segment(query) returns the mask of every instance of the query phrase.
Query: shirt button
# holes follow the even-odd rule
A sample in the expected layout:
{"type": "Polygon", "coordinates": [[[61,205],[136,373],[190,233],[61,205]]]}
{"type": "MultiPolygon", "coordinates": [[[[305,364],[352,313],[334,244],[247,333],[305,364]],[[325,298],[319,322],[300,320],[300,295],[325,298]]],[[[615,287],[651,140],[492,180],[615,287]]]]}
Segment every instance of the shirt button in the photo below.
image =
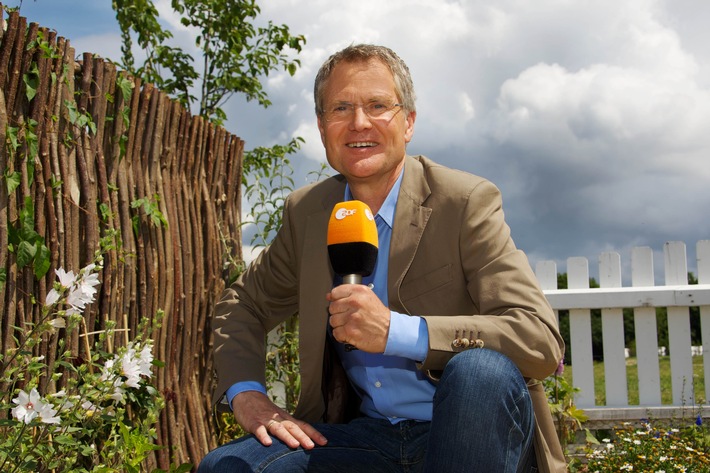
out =
{"type": "Polygon", "coordinates": [[[382,385],[380,381],[376,381],[374,384],[376,388],[380,388],[382,385]]]}

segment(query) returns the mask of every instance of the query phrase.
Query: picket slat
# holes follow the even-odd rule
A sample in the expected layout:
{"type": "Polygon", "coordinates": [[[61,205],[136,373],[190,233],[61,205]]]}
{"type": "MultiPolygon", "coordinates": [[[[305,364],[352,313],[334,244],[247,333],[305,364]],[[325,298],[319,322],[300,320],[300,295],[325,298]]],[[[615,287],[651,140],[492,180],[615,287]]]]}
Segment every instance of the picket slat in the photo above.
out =
{"type": "MultiPolygon", "coordinates": [[[[691,350],[691,338],[689,312],[688,307],[668,307],[668,330],[673,399],[674,404],[694,404],[693,378],[691,350]]],[[[667,242],[664,247],[665,271],[665,284],[679,285],[688,283],[687,271],[686,248],[685,244],[681,242],[667,242]]]]}
{"type": "Polygon", "coordinates": [[[557,289],[557,267],[555,261],[541,261],[536,264],[535,270],[536,276],[543,290],[553,290],[557,289]]]}
{"type": "MultiPolygon", "coordinates": [[[[591,312],[587,309],[570,310],[570,341],[573,384],[581,389],[575,396],[576,404],[581,407],[590,407],[595,405],[594,376],[591,328],[591,312]]],[[[572,289],[589,288],[589,276],[588,261],[584,258],[573,257],[567,260],[568,268],[568,287],[572,289]]]]}
{"type": "MultiPolygon", "coordinates": [[[[710,304],[699,307],[701,323],[701,333],[703,352],[703,360],[705,387],[705,399],[710,401],[710,304]]],[[[702,240],[697,243],[696,248],[698,275],[698,284],[706,284],[710,283],[710,240],[702,240]]]]}
{"type": "MultiPolygon", "coordinates": [[[[628,391],[626,373],[623,314],[622,308],[608,308],[602,310],[602,321],[603,347],[605,375],[606,406],[624,406],[628,404],[628,391]]],[[[600,260],[600,284],[601,288],[621,287],[621,262],[619,253],[608,252],[601,255],[600,260]]]]}
{"type": "MultiPolygon", "coordinates": [[[[638,373],[639,395],[639,401],[642,406],[661,405],[660,371],[658,356],[657,325],[655,307],[642,307],[634,309],[634,324],[636,344],[636,353],[638,373]]],[[[650,247],[632,249],[632,285],[635,287],[654,286],[653,252],[650,247]]]]}

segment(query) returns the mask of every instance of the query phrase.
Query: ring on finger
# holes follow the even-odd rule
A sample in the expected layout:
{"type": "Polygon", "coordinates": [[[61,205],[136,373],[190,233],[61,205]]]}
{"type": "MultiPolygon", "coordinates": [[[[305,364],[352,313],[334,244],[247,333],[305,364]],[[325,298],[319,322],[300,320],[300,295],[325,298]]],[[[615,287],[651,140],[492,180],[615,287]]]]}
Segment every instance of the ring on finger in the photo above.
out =
{"type": "Polygon", "coordinates": [[[271,419],[266,426],[267,432],[273,424],[278,423],[278,421],[271,419]]]}

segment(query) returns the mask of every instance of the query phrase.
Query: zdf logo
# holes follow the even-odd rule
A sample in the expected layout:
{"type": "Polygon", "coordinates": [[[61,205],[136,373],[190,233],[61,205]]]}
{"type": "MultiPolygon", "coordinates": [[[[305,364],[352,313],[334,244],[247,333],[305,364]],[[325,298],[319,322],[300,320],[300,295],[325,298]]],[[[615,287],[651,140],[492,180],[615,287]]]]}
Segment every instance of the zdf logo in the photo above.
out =
{"type": "Polygon", "coordinates": [[[336,212],[335,217],[337,220],[341,220],[347,217],[347,216],[354,215],[357,211],[357,209],[353,209],[341,208],[336,212]]]}
{"type": "MultiPolygon", "coordinates": [[[[354,208],[350,209],[342,207],[336,211],[335,216],[336,220],[342,220],[348,216],[352,216],[356,214],[358,209],[354,208]]],[[[368,206],[364,209],[365,215],[368,220],[374,220],[374,216],[368,206]]]]}

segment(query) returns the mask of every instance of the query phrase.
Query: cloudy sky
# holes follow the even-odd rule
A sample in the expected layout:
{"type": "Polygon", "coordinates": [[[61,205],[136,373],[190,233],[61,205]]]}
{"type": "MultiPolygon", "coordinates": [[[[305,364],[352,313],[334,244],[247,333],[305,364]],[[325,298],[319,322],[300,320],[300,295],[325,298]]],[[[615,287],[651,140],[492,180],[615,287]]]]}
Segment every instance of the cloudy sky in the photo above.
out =
{"type": "MultiPolygon", "coordinates": [[[[312,81],[319,66],[331,53],[353,42],[379,43],[393,48],[410,66],[418,96],[416,130],[409,154],[423,154],[443,164],[487,177],[501,187],[507,219],[517,245],[526,251],[533,265],[540,260],[554,259],[563,272],[567,256],[587,256],[594,276],[600,252],[617,251],[628,266],[632,246],[650,246],[656,253],[656,266],[663,265],[662,248],[666,241],[683,241],[688,245],[689,269],[695,270],[695,242],[710,238],[710,47],[710,2],[688,0],[389,0],[262,0],[262,19],[288,24],[294,34],[304,34],[308,41],[300,57],[302,67],[293,78],[281,72],[266,79],[266,88],[274,105],[267,110],[235,98],[227,105],[228,129],[246,140],[248,148],[285,142],[298,135],[308,141],[294,161],[297,184],[306,183],[305,173],[319,168],[324,159],[313,112],[312,81]]],[[[119,60],[120,40],[110,1],[62,0],[24,0],[21,12],[30,20],[55,29],[80,52],[88,51],[119,60]]],[[[192,51],[194,32],[181,28],[169,9],[169,0],[153,0],[175,36],[173,44],[192,51]]],[[[5,0],[7,6],[17,6],[18,0],[5,0]]],[[[656,281],[662,283],[662,270],[656,281]]]]}

